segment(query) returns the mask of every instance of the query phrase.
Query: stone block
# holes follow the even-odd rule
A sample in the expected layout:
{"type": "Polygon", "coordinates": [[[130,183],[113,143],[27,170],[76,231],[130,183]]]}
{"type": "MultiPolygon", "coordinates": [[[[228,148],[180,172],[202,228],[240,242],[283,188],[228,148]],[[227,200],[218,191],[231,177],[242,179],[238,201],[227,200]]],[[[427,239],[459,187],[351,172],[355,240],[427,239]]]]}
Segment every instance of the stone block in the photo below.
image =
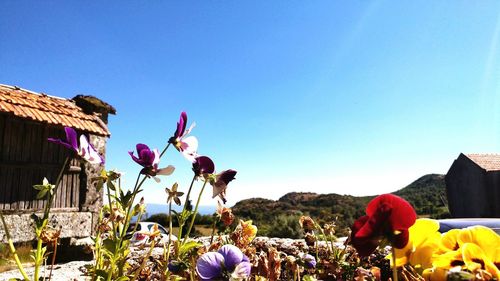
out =
{"type": "MultiPolygon", "coordinates": [[[[49,225],[57,229],[61,229],[61,233],[60,238],[83,237],[87,237],[91,235],[92,225],[92,214],[89,212],[63,212],[59,213],[54,213],[49,216],[49,225]]],[[[15,243],[20,242],[27,242],[35,239],[33,220],[30,218],[31,214],[15,214],[11,215],[4,215],[6,223],[7,223],[11,237],[15,243]]],[[[5,243],[7,240],[3,226],[0,229],[0,239],[5,243]]],[[[44,214],[39,214],[37,215],[41,216],[44,214]]]]}

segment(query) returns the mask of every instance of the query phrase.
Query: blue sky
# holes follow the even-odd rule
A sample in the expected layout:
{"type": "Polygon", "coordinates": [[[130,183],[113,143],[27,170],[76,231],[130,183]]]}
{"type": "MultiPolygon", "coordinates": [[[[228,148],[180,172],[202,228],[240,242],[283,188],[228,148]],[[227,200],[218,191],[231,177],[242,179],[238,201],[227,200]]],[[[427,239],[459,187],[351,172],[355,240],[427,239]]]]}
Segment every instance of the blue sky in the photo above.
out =
{"type": "MultiPolygon", "coordinates": [[[[364,195],[396,191],[426,173],[445,173],[459,153],[500,153],[499,107],[500,81],[498,46],[500,27],[500,1],[440,1],[431,3],[422,1],[141,1],[134,2],[42,1],[1,1],[0,6],[0,82],[67,98],[83,93],[95,95],[116,107],[118,115],[110,117],[111,138],[108,143],[107,168],[116,168],[126,173],[125,183],[132,185],[139,168],[127,155],[139,141],[161,149],[172,134],[180,112],[184,110],[197,125],[193,132],[200,142],[199,153],[213,158],[219,171],[230,168],[238,170],[237,180],[230,185],[228,195],[230,205],[243,198],[256,197],[277,198],[291,191],[364,195]]],[[[181,189],[186,189],[191,177],[190,164],[172,149],[161,162],[178,167],[173,177],[164,179],[161,184],[147,183],[144,193],[147,202],[165,202],[164,187],[178,180],[181,189]]],[[[202,204],[213,204],[208,191],[202,204]]]]}

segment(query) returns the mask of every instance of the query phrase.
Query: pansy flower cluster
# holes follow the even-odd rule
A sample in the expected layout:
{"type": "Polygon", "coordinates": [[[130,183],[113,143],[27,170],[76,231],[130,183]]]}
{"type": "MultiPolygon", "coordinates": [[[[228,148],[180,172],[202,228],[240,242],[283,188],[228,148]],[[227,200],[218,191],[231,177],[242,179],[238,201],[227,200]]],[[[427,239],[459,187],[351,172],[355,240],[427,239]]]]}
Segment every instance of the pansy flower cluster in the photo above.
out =
{"type": "Polygon", "coordinates": [[[366,211],[367,215],[357,219],[352,227],[350,242],[361,256],[368,256],[380,245],[385,241],[392,247],[392,253],[386,257],[391,260],[391,265],[394,270],[392,280],[398,280],[398,275],[405,280],[430,280],[435,281],[458,280],[500,280],[500,236],[491,229],[483,226],[475,226],[462,229],[453,229],[443,234],[439,233],[439,222],[431,219],[416,219],[415,212],[409,203],[400,197],[388,193],[377,197],[368,204],[366,211]],[[406,269],[409,265],[411,270],[406,269]]]}

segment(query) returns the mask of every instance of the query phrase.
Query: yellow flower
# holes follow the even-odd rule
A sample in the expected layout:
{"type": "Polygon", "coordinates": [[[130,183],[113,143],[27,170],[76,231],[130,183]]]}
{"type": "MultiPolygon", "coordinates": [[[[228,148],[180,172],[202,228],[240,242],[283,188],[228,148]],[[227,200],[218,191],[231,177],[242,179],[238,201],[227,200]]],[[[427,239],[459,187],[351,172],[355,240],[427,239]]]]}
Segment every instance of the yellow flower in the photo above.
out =
{"type": "Polygon", "coordinates": [[[242,228],[243,237],[247,239],[249,243],[256,237],[257,231],[257,227],[254,225],[252,225],[252,220],[249,220],[245,222],[244,221],[240,221],[240,224],[242,228]]]}
{"type": "Polygon", "coordinates": [[[442,254],[437,254],[433,256],[433,260],[432,263],[433,267],[438,268],[446,269],[450,269],[457,266],[461,266],[464,265],[461,249],[456,251],[452,251],[446,252],[442,254]]]}
{"type": "MultiPolygon", "coordinates": [[[[409,228],[409,243],[402,249],[395,249],[396,257],[396,266],[402,266],[405,264],[409,263],[416,268],[426,269],[432,267],[432,256],[438,247],[441,236],[438,231],[439,227],[439,223],[437,221],[429,219],[417,219],[414,225],[409,228]]],[[[391,258],[390,254],[387,258],[391,258]]]]}
{"type": "Polygon", "coordinates": [[[459,249],[459,245],[457,240],[458,238],[458,234],[459,234],[461,230],[459,229],[452,229],[442,235],[439,245],[439,252],[441,253],[445,253],[451,251],[455,251],[459,249]]]}
{"type": "Polygon", "coordinates": [[[497,279],[500,279],[500,270],[496,266],[492,260],[492,256],[488,256],[484,250],[477,245],[472,243],[466,243],[461,246],[463,259],[466,268],[472,272],[475,272],[479,270],[484,270],[491,274],[491,275],[497,279]]]}
{"type": "Polygon", "coordinates": [[[457,238],[458,243],[460,246],[466,243],[471,243],[475,244],[481,248],[489,258],[493,258],[495,255],[497,250],[500,246],[500,236],[491,229],[483,226],[473,226],[461,230],[457,238]]]}
{"type": "Polygon", "coordinates": [[[500,236],[490,229],[482,226],[475,226],[467,228],[451,230],[443,235],[439,244],[439,249],[433,257],[432,260],[433,269],[425,270],[423,274],[426,280],[446,280],[446,274],[451,270],[466,270],[478,275],[488,275],[495,278],[500,279],[500,271],[496,264],[500,264],[500,236]]]}

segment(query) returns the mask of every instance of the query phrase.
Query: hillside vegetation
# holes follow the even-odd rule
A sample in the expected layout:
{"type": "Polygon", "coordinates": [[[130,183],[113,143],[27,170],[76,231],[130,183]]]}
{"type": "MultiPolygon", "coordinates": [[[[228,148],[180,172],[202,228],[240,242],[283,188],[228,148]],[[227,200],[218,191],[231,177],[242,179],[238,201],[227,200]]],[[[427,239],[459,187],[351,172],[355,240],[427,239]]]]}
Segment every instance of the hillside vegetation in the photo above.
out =
{"type": "MultiPolygon", "coordinates": [[[[330,194],[302,193],[292,192],[285,195],[276,201],[262,198],[255,198],[243,200],[235,204],[233,208],[234,214],[242,219],[252,219],[259,228],[259,235],[278,237],[300,238],[302,233],[298,224],[298,220],[301,215],[311,216],[321,224],[336,221],[338,235],[346,235],[350,227],[356,218],[365,214],[366,205],[374,196],[366,196],[360,197],[348,195],[330,194]]],[[[450,216],[447,209],[444,175],[433,174],[423,176],[404,188],[392,193],[404,198],[412,204],[420,217],[442,218],[450,216]]]]}

